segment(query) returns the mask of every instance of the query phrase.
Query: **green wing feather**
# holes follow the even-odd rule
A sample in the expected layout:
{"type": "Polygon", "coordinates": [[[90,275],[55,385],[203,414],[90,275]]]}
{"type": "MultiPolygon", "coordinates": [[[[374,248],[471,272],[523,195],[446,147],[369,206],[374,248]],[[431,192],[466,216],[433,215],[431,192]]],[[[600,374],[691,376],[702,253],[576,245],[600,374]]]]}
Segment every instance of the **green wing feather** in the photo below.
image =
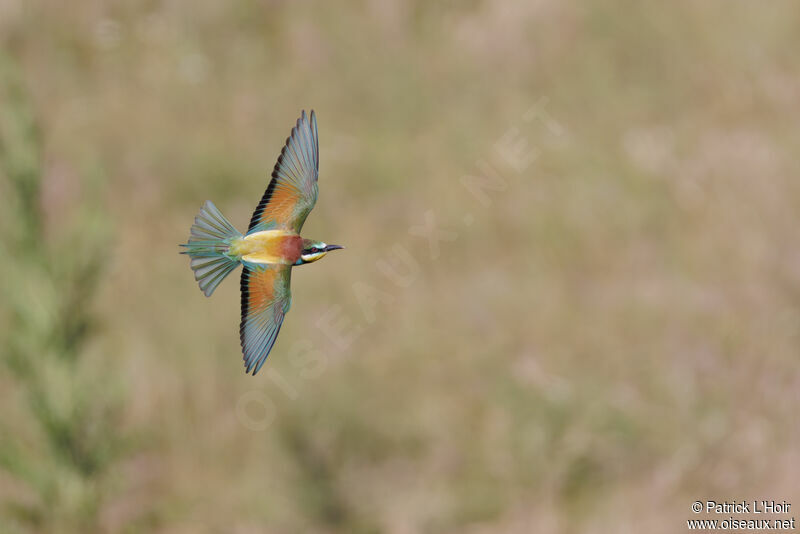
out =
{"type": "Polygon", "coordinates": [[[240,327],[240,338],[246,372],[256,374],[263,364],[275,342],[285,316],[291,305],[290,281],[291,275],[291,265],[252,265],[245,263],[241,278],[241,299],[242,315],[240,327]]]}
{"type": "Polygon", "coordinates": [[[317,186],[319,161],[317,120],[313,109],[309,119],[304,110],[286,141],[272,173],[272,178],[250,221],[248,233],[278,228],[286,229],[299,233],[308,215],[316,203],[318,192],[317,186]]]}

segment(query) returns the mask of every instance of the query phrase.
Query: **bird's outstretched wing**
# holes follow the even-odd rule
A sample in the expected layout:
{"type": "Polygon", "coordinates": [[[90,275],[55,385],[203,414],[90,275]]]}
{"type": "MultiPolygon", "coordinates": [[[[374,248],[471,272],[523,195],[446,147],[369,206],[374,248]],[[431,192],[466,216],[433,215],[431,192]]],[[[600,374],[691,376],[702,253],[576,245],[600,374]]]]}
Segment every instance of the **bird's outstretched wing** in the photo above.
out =
{"type": "Polygon", "coordinates": [[[291,132],[272,172],[272,178],[250,221],[248,233],[272,229],[285,229],[299,234],[305,220],[316,203],[318,189],[317,185],[319,157],[318,148],[318,133],[315,113],[312,109],[309,120],[304,110],[291,132]]]}
{"type": "Polygon", "coordinates": [[[240,338],[246,372],[256,374],[263,364],[276,340],[285,315],[290,310],[291,302],[290,283],[291,265],[249,265],[245,263],[241,278],[241,301],[242,315],[240,329],[240,338]]]}

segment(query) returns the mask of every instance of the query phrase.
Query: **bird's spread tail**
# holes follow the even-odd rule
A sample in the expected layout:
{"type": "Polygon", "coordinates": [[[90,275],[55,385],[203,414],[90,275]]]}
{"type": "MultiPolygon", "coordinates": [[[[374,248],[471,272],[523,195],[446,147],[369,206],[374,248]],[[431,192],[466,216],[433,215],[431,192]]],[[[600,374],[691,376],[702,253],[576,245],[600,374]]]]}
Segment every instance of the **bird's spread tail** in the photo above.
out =
{"type": "Polygon", "coordinates": [[[190,256],[191,260],[190,265],[201,289],[207,297],[211,295],[220,282],[241,262],[237,256],[229,256],[228,254],[232,240],[243,237],[221,213],[212,202],[207,200],[196,217],[191,229],[191,235],[188,243],[181,245],[187,249],[181,252],[190,256]]]}

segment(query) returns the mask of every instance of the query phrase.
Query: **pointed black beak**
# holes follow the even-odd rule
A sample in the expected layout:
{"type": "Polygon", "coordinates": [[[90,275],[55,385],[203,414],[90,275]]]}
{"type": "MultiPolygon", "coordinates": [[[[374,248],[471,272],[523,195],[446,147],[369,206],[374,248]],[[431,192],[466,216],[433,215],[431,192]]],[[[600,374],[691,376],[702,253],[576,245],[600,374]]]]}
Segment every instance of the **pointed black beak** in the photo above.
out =
{"type": "Polygon", "coordinates": [[[345,248],[344,246],[336,245],[327,245],[325,248],[326,253],[328,251],[340,249],[344,249],[345,248]]]}

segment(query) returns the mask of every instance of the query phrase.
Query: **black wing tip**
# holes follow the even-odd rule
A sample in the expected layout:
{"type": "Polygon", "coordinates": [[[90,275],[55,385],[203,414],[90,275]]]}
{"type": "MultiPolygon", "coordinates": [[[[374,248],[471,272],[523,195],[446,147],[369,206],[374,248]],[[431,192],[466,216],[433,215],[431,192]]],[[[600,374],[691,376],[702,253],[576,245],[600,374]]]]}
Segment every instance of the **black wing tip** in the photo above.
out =
{"type": "Polygon", "coordinates": [[[266,356],[262,358],[260,357],[255,357],[251,356],[249,360],[247,355],[243,355],[243,361],[245,369],[245,374],[249,374],[254,376],[258,373],[262,366],[264,361],[266,360],[266,356]]]}
{"type": "Polygon", "coordinates": [[[316,115],[315,111],[312,107],[307,115],[306,109],[301,110],[301,114],[297,121],[295,128],[300,128],[302,124],[308,124],[309,128],[315,129],[316,125],[316,115]]]}
{"type": "Polygon", "coordinates": [[[316,140],[317,135],[316,116],[315,111],[311,108],[310,115],[311,119],[309,121],[305,110],[301,110],[301,115],[297,120],[296,124],[292,129],[285,141],[271,175],[272,178],[276,178],[278,172],[281,167],[286,156],[286,153],[292,140],[299,142],[300,130],[305,127],[307,128],[315,147],[315,156],[317,156],[318,147],[316,140]]]}

